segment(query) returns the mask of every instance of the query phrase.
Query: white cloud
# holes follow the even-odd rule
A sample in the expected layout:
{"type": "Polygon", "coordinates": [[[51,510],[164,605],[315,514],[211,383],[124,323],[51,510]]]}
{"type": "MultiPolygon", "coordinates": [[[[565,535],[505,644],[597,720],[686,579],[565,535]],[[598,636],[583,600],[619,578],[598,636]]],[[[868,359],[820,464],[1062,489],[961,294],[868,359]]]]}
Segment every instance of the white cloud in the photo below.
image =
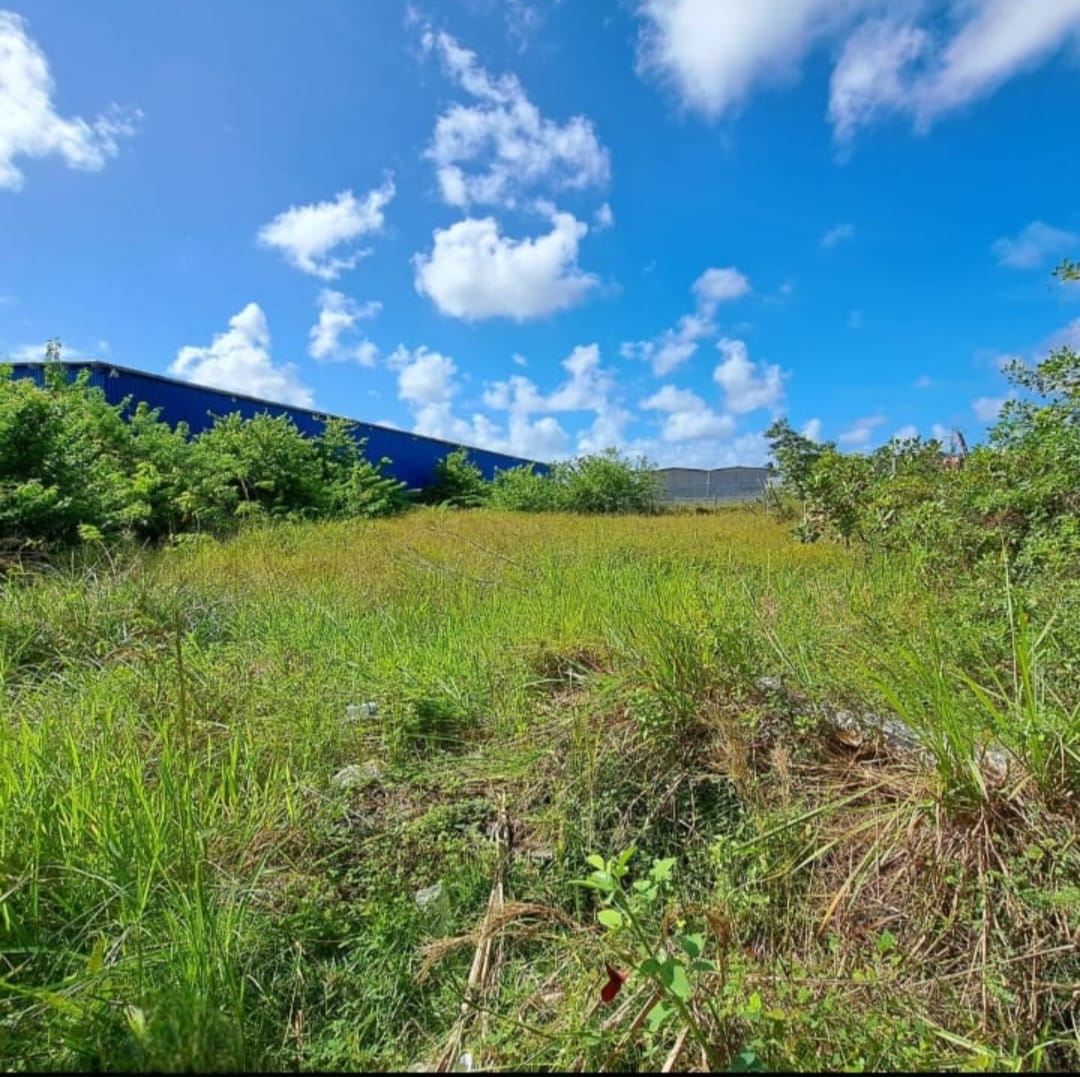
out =
{"type": "Polygon", "coordinates": [[[633,417],[629,410],[616,406],[608,406],[598,411],[592,424],[578,435],[577,452],[582,454],[599,453],[611,447],[618,447],[623,443],[625,428],[633,417]]]}
{"type": "Polygon", "coordinates": [[[1000,237],[992,246],[999,265],[1017,268],[1033,268],[1042,265],[1048,258],[1067,254],[1080,245],[1080,235],[1052,227],[1041,221],[1036,220],[1027,225],[1016,237],[1000,237]]]}
{"type": "MultiPolygon", "coordinates": [[[[12,363],[43,362],[45,357],[47,342],[23,345],[3,353],[3,361],[12,363]]],[[[61,356],[62,360],[91,360],[103,353],[99,347],[97,354],[87,352],[81,349],[62,344],[61,356]]]]}
{"type": "Polygon", "coordinates": [[[661,439],[647,438],[636,439],[624,445],[623,450],[633,455],[644,455],[658,467],[686,467],[707,469],[737,466],[765,466],[769,453],[767,442],[761,432],[750,432],[736,437],[704,438],[685,441],[665,441],[661,439]]]}
{"type": "Polygon", "coordinates": [[[518,375],[487,385],[483,397],[485,405],[490,409],[509,412],[504,450],[528,456],[532,452],[542,452],[547,459],[566,453],[569,442],[566,432],[550,413],[592,411],[594,418],[590,426],[578,433],[578,452],[595,452],[621,441],[622,432],[632,416],[612,400],[610,394],[615,385],[613,372],[602,367],[599,347],[595,344],[575,347],[561,365],[569,376],[548,394],[544,394],[531,379],[518,375]]]}
{"type": "Polygon", "coordinates": [[[698,301],[699,309],[702,313],[711,316],[719,303],[737,299],[747,294],[750,290],[750,283],[746,276],[733,267],[709,268],[693,284],[693,292],[698,301]]]}
{"type": "Polygon", "coordinates": [[[1045,353],[1065,348],[1075,351],[1080,351],[1080,318],[1077,318],[1053,334],[1049,339],[1045,348],[1045,353]]]}
{"type": "Polygon", "coordinates": [[[643,409],[659,411],[664,415],[661,430],[661,439],[666,442],[679,442],[709,439],[726,439],[731,437],[735,429],[735,420],[729,415],[718,414],[699,396],[691,391],[668,384],[640,403],[643,409]]]}
{"type": "Polygon", "coordinates": [[[768,5],[719,0],[641,0],[637,9],[644,22],[639,37],[638,66],[641,73],[654,73],[673,85],[684,105],[714,118],[737,107],[756,85],[788,81],[797,75],[801,59],[813,41],[833,29],[857,4],[849,0],[772,0],[768,5]]]}
{"type": "Polygon", "coordinates": [[[354,250],[346,255],[332,255],[335,249],[364,235],[380,232],[384,223],[384,209],[396,194],[393,179],[388,177],[382,185],[358,199],[350,190],[341,191],[333,200],[291,207],[260,228],[257,239],[262,246],[279,250],[289,263],[303,271],[326,280],[336,279],[342,271],[353,268],[358,260],[370,253],[369,249],[354,250]]]}
{"type": "Polygon", "coordinates": [[[524,356],[518,353],[514,353],[512,356],[512,360],[515,365],[523,368],[528,366],[528,361],[524,356]]]}
{"type": "Polygon", "coordinates": [[[854,226],[849,223],[841,223],[826,231],[823,235],[820,242],[822,247],[827,249],[835,246],[839,243],[844,240],[853,238],[855,231],[854,226]]]}
{"type": "Polygon", "coordinates": [[[856,30],[847,41],[832,74],[830,95],[829,114],[837,141],[843,144],[849,143],[857,129],[888,113],[909,107],[909,67],[926,50],[929,40],[928,35],[917,27],[895,23],[887,18],[867,22],[856,30]]]}
{"type": "Polygon", "coordinates": [[[412,351],[400,345],[388,358],[387,364],[398,371],[398,397],[407,403],[416,405],[447,404],[458,391],[455,379],[457,367],[453,359],[422,346],[412,351]]]}
{"type": "Polygon", "coordinates": [[[822,426],[822,422],[820,418],[814,417],[807,421],[802,430],[802,435],[813,442],[821,442],[822,426]]]}
{"type": "Polygon", "coordinates": [[[379,351],[371,341],[363,339],[347,345],[342,339],[355,333],[358,321],[376,316],[382,308],[381,302],[373,301],[361,304],[338,291],[323,288],[318,297],[319,318],[309,332],[309,355],[316,360],[345,361],[353,360],[365,366],[374,366],[379,351]]]}
{"type": "Polygon", "coordinates": [[[472,204],[515,205],[522,192],[539,187],[558,189],[581,189],[606,183],[609,176],[609,153],[599,143],[590,121],[579,114],[561,125],[541,115],[513,73],[494,78],[477,61],[476,54],[460,45],[452,36],[426,29],[421,38],[425,51],[436,51],[448,76],[477,103],[470,105],[454,104],[438,118],[426,156],[434,163],[444,202],[462,208],[472,204]]]}
{"type": "Polygon", "coordinates": [[[637,68],[672,85],[683,104],[713,119],[732,112],[757,88],[796,80],[804,57],[819,44],[828,43],[840,53],[832,75],[829,114],[837,141],[845,146],[859,128],[893,113],[909,117],[917,130],[925,130],[941,116],[993,92],[1000,84],[1046,59],[1080,32],[1080,0],[1039,0],[1038,4],[1009,0],[775,0],[766,4],[741,3],[736,0],[638,0],[637,9],[641,24],[637,68]]]}
{"type": "Polygon", "coordinates": [[[498,223],[491,217],[479,219],[469,218],[434,232],[434,247],[431,253],[414,255],[416,291],[430,297],[441,312],[470,321],[498,316],[521,321],[546,315],[580,304],[597,282],[596,277],[583,271],[577,264],[579,242],[589,228],[569,213],[554,212],[551,232],[532,238],[514,239],[501,234],[498,223]]]}
{"type": "Polygon", "coordinates": [[[726,394],[726,410],[736,414],[742,414],[761,408],[774,408],[783,397],[783,388],[787,375],[775,364],[757,364],[750,360],[745,342],[723,338],[716,344],[724,360],[714,369],[713,378],[726,394]]]}
{"type": "Polygon", "coordinates": [[[595,230],[600,231],[608,229],[614,226],[615,222],[614,214],[608,202],[604,202],[594,214],[593,221],[593,226],[595,230]]]}
{"type": "Polygon", "coordinates": [[[14,160],[18,157],[39,158],[58,155],[69,168],[91,171],[102,170],[109,158],[117,156],[119,148],[118,140],[133,135],[141,118],[139,110],[121,108],[115,105],[91,122],[78,117],[64,118],[55,111],[52,99],[54,84],[45,55],[28,33],[28,22],[13,11],[0,11],[0,189],[20,190],[25,178],[14,160]]]}
{"type": "Polygon", "coordinates": [[[895,440],[911,440],[919,437],[919,432],[918,427],[912,424],[906,424],[897,429],[891,437],[895,440]]]}
{"type": "Polygon", "coordinates": [[[857,419],[850,428],[839,435],[838,442],[856,449],[864,448],[869,442],[874,430],[886,421],[886,417],[882,415],[876,415],[857,419]]]}
{"type": "Polygon", "coordinates": [[[303,407],[311,407],[314,402],[312,391],[300,382],[296,367],[291,364],[275,365],[270,354],[271,339],[265,315],[259,306],[252,302],[230,320],[228,330],[216,336],[209,347],[186,346],[181,348],[169,369],[169,373],[194,383],[303,407]]]}
{"type": "Polygon", "coordinates": [[[933,378],[927,375],[922,375],[913,383],[913,387],[919,390],[925,390],[934,386],[935,382],[933,378]]]}
{"type": "Polygon", "coordinates": [[[939,441],[943,446],[949,444],[954,437],[954,433],[951,428],[939,423],[934,423],[931,427],[931,437],[939,441]]]}
{"type": "Polygon", "coordinates": [[[980,422],[989,423],[995,421],[1009,397],[990,397],[984,396],[975,399],[972,403],[972,409],[975,416],[980,422]]]}
{"type": "Polygon", "coordinates": [[[1080,0],[1042,0],[1036,5],[1007,0],[950,0],[945,21],[937,18],[936,6],[926,6],[926,21],[933,29],[917,26],[911,19],[915,6],[892,0],[886,17],[864,23],[848,40],[833,75],[829,114],[839,143],[849,142],[856,129],[891,112],[909,115],[918,131],[925,131],[941,116],[989,94],[1007,80],[1046,59],[1080,32],[1080,0]]]}
{"type": "Polygon", "coordinates": [[[715,315],[720,302],[734,301],[751,291],[750,281],[734,267],[706,269],[691,286],[696,302],[695,311],[682,316],[674,327],[665,330],[652,340],[622,343],[620,354],[625,358],[650,362],[656,376],[664,376],[693,356],[700,341],[716,334],[715,315]]]}

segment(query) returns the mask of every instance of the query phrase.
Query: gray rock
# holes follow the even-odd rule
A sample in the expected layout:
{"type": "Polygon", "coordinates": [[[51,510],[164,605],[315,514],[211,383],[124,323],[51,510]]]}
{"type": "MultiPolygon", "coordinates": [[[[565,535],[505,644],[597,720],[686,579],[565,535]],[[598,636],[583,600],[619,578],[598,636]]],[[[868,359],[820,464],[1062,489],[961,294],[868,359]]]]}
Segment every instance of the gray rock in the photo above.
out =
{"type": "Polygon", "coordinates": [[[361,764],[350,764],[344,767],[333,776],[331,783],[337,788],[346,790],[361,787],[379,781],[383,776],[384,771],[381,765],[375,760],[369,760],[361,764]]]}
{"type": "Polygon", "coordinates": [[[441,881],[428,887],[420,889],[415,892],[414,899],[418,908],[424,909],[437,903],[444,893],[441,881]]]}

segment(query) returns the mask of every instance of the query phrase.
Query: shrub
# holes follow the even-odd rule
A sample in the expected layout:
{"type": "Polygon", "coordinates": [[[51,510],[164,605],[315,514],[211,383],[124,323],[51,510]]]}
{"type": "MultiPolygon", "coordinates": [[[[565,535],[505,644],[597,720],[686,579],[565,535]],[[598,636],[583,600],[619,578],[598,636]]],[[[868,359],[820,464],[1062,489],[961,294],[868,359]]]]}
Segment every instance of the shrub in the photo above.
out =
{"type": "Polygon", "coordinates": [[[644,457],[633,459],[624,456],[614,449],[609,449],[602,454],[586,455],[552,466],[551,479],[559,488],[558,507],[568,512],[621,514],[654,512],[657,507],[660,480],[644,457]]]}
{"type": "Polygon", "coordinates": [[[459,447],[437,462],[434,469],[434,480],[423,492],[420,499],[423,503],[462,508],[472,508],[482,506],[488,499],[489,485],[484,478],[481,469],[468,458],[468,450],[459,447]]]}
{"type": "Polygon", "coordinates": [[[489,503],[494,507],[511,511],[534,512],[557,511],[560,506],[560,488],[550,477],[538,472],[531,464],[497,471],[491,486],[489,503]]]}

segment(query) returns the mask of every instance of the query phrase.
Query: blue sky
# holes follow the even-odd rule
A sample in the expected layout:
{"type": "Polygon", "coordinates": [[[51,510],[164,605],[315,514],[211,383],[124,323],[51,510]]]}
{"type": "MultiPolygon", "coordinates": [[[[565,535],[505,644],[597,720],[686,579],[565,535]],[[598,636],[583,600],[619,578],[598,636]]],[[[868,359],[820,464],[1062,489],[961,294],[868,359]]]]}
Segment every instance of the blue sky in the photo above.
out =
{"type": "Polygon", "coordinates": [[[130,2],[0,1],[0,356],[39,357],[46,337],[59,335],[68,357],[89,356],[545,460],[615,444],[666,465],[713,466],[764,461],[762,432],[779,413],[812,435],[864,450],[899,432],[982,434],[1009,389],[998,366],[1007,354],[1034,358],[1058,341],[1080,343],[1080,288],[1053,283],[1048,272],[1063,254],[1080,255],[1079,0],[772,0],[768,7],[735,0],[447,0],[411,6],[380,0],[130,2]]]}

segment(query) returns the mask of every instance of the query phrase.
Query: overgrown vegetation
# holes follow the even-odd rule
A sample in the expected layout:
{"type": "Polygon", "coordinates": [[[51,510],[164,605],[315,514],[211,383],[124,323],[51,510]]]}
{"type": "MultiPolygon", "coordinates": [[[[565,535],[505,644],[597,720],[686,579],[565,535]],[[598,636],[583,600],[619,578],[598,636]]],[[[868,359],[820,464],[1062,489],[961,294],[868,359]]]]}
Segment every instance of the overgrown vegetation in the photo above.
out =
{"type": "Polygon", "coordinates": [[[394,1068],[470,1053],[477,1066],[527,1069],[764,1066],[783,1068],[1068,1068],[1078,1064],[1076,1016],[1080,891],[1076,840],[1077,710],[1075,583],[1061,580],[1056,616],[1025,610],[1020,587],[1001,578],[993,597],[927,587],[918,563],[902,553],[872,559],[834,544],[799,545],[760,513],[608,518],[419,510],[388,521],[267,524],[223,543],[202,542],[112,561],[90,549],[66,567],[9,575],[0,604],[0,1055],[14,1068],[394,1068]],[[514,838],[504,863],[490,830],[505,810],[514,838]],[[467,988],[474,952],[487,940],[488,961],[467,988]],[[904,721],[910,747],[877,720],[859,714],[904,721]]]}
{"type": "Polygon", "coordinates": [[[6,507],[59,541],[107,519],[109,534],[181,511],[205,521],[255,514],[263,526],[148,550],[94,541],[59,551],[45,567],[10,566],[0,598],[0,1056],[11,1070],[443,1069],[582,1070],[1072,1070],[1080,1067],[1080,574],[1075,570],[1080,359],[1065,351],[1011,373],[1018,393],[984,445],[947,461],[936,442],[892,444],[866,457],[807,441],[782,422],[769,431],[783,483],[772,515],[751,507],[695,516],[652,515],[652,479],[644,465],[611,455],[483,479],[462,453],[443,461],[429,507],[399,515],[401,490],[357,454],[343,426],[305,441],[280,420],[226,421],[191,442],[144,411],[128,423],[84,389],[4,390],[0,429],[6,507]]]}
{"type": "MultiPolygon", "coordinates": [[[[488,482],[464,448],[452,451],[437,464],[431,486],[411,493],[388,473],[390,460],[369,461],[346,420],[328,419],[320,436],[304,437],[290,418],[263,413],[246,420],[237,413],[217,417],[212,427],[192,438],[183,422],[173,428],[143,402],[109,405],[102,391],[90,386],[88,371],[70,380],[60,362],[46,363],[42,387],[0,366],[0,543],[12,549],[35,543],[52,549],[75,542],[129,538],[148,542],[191,531],[221,536],[254,519],[374,518],[397,514],[415,502],[461,508],[510,503],[520,510],[618,513],[652,511],[657,490],[646,460],[632,461],[613,451],[555,465],[548,473],[516,468],[488,482]]],[[[58,359],[58,343],[50,342],[49,357],[58,359]]]]}
{"type": "MultiPolygon", "coordinates": [[[[808,542],[824,536],[861,541],[877,549],[909,549],[925,562],[950,572],[995,572],[1003,555],[1014,571],[1028,581],[1077,574],[1080,556],[1080,354],[1062,346],[1032,366],[1016,359],[1004,369],[1013,389],[985,445],[947,455],[937,440],[892,441],[871,454],[840,453],[832,443],[818,444],[795,432],[785,420],[776,421],[767,433],[783,483],[780,511],[802,515],[795,534],[808,542]]],[[[1062,280],[1077,278],[1077,266],[1066,261],[1056,272],[1062,280]]]]}

